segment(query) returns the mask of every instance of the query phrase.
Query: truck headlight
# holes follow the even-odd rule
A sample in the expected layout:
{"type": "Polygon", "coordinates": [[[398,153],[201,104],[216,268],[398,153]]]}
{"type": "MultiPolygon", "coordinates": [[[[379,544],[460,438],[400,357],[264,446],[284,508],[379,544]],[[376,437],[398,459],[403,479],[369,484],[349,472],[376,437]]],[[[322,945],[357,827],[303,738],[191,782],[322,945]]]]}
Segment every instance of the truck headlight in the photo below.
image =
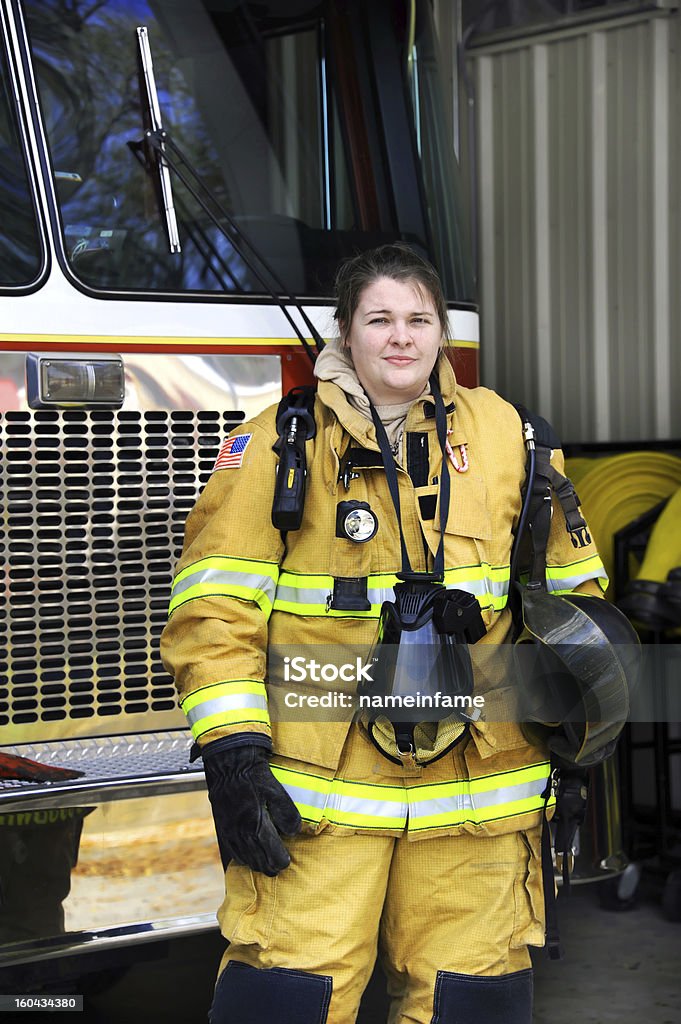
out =
{"type": "Polygon", "coordinates": [[[59,355],[44,355],[29,353],[26,360],[26,380],[28,405],[32,408],[86,406],[120,407],[123,403],[125,393],[123,360],[117,355],[63,357],[59,355]]]}

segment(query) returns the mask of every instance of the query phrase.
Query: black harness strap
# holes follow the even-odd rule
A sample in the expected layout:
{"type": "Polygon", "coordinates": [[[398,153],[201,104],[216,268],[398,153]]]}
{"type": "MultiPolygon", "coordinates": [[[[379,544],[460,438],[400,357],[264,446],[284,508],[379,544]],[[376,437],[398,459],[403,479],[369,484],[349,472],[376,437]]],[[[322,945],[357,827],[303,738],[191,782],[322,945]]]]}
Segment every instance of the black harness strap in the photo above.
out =
{"type": "MultiPolygon", "coordinates": [[[[435,402],[435,411],[436,429],[443,457],[440,484],[440,522],[441,534],[431,576],[433,582],[442,582],[444,578],[444,539],[449,510],[451,484],[446,452],[447,430],[446,411],[435,371],[429,381],[435,402]]],[[[413,575],[402,527],[399,487],[395,462],[384,426],[371,400],[370,409],[388,485],[396,514],[400,536],[402,565],[401,574],[406,575],[413,575]]]]}
{"type": "Polygon", "coordinates": [[[552,451],[561,447],[560,442],[551,425],[542,417],[530,412],[521,405],[515,405],[523,422],[528,450],[534,453],[533,459],[529,461],[524,488],[522,530],[519,526],[512,561],[514,568],[525,525],[528,529],[531,548],[528,585],[546,589],[546,554],[551,523],[552,507],[552,497],[554,493],[560,504],[574,548],[584,548],[591,540],[586,523],[579,509],[579,500],[571,481],[556,470],[551,464],[552,451]]]}
{"type": "Polygon", "coordinates": [[[401,570],[403,574],[411,573],[412,570],[402,527],[399,487],[395,463],[384,426],[372,402],[370,400],[370,409],[376,432],[377,441],[380,449],[382,460],[391,497],[396,514],[399,532],[401,549],[401,570]]]}
{"type": "Polygon", "coordinates": [[[544,803],[541,831],[541,865],[544,896],[545,918],[545,940],[549,959],[554,960],[562,959],[564,954],[560,942],[556,900],[550,827],[547,816],[547,807],[549,798],[555,790],[555,780],[552,772],[543,795],[544,803]]]}
{"type": "Polygon", "coordinates": [[[546,556],[551,523],[552,511],[550,477],[550,462],[551,450],[541,443],[537,443],[535,476],[529,496],[528,526],[532,552],[532,557],[528,582],[530,586],[536,586],[546,589],[546,556]]]}
{"type": "Polygon", "coordinates": [[[567,530],[570,534],[572,543],[575,548],[581,548],[587,546],[591,541],[586,522],[582,516],[579,507],[579,499],[571,481],[557,472],[551,465],[549,471],[550,484],[560,503],[565,517],[567,530]]]}
{"type": "MultiPolygon", "coordinates": [[[[546,590],[546,563],[552,511],[552,494],[558,498],[574,548],[581,548],[590,543],[591,538],[579,508],[579,499],[571,482],[551,465],[551,453],[562,446],[549,422],[520,405],[515,405],[522,420],[528,457],[520,518],[511,556],[509,603],[513,615],[515,638],[523,629],[519,576],[521,547],[526,529],[530,540],[529,577],[527,586],[546,590]]],[[[575,832],[580,822],[579,813],[583,814],[585,801],[580,795],[581,803],[572,795],[575,785],[570,778],[563,778],[560,769],[553,769],[543,794],[544,804],[542,819],[541,846],[542,874],[546,922],[546,947],[550,959],[561,959],[563,955],[559,940],[551,835],[547,814],[548,802],[552,794],[558,799],[555,817],[556,837],[555,848],[563,857],[562,872],[564,894],[569,892],[569,859],[575,832]]]]}

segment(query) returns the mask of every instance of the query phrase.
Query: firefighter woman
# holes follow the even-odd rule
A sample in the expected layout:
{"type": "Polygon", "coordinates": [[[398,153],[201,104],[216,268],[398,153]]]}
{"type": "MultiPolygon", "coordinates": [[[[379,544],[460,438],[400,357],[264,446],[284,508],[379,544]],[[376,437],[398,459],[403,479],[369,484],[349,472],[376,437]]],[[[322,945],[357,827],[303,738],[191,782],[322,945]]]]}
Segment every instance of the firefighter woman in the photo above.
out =
{"type": "MultiPolygon", "coordinates": [[[[281,444],[274,407],[238,428],[225,443],[208,484],[187,521],[184,550],[176,575],[161,649],[202,756],[226,877],[219,922],[229,945],[220,968],[210,1020],[218,1024],[353,1024],[378,952],[387,977],[393,1021],[402,1024],[529,1024],[532,1011],[532,976],[528,945],[543,945],[545,933],[539,838],[551,768],[547,748],[530,744],[518,724],[499,712],[507,696],[502,679],[488,674],[484,711],[406,722],[380,714],[291,715],[285,699],[291,687],[273,667],[275,650],[369,649],[381,618],[390,621],[398,647],[410,604],[396,595],[416,593],[427,621],[446,634],[448,611],[468,622],[470,643],[502,645],[512,630],[508,599],[512,543],[521,510],[526,454],[517,410],[487,388],[459,388],[446,351],[447,313],[439,278],[431,266],[407,247],[397,243],[357,256],[342,264],[337,277],[337,338],[317,357],[314,426],[307,443],[306,491],[301,528],[284,532],[272,524],[273,498],[281,444]]],[[[546,577],[548,591],[599,594],[606,574],[592,544],[574,548],[559,509],[553,517],[547,546],[546,577]]],[[[349,687],[318,675],[304,684],[307,696],[349,687]]],[[[423,662],[417,688],[428,688],[431,666],[423,662]]],[[[560,471],[563,457],[556,450],[552,463],[560,471]]]]}

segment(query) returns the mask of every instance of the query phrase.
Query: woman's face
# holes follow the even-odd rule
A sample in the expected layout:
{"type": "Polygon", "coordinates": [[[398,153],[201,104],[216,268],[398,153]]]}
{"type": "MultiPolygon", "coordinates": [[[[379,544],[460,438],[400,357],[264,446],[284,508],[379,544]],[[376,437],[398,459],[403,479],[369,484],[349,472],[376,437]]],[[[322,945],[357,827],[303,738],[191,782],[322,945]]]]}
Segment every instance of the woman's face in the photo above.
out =
{"type": "Polygon", "coordinates": [[[415,399],[422,394],[438,355],[442,339],[440,324],[431,295],[414,281],[399,281],[388,278],[379,278],[363,289],[344,342],[350,350],[359,381],[374,405],[400,404],[415,399]]]}

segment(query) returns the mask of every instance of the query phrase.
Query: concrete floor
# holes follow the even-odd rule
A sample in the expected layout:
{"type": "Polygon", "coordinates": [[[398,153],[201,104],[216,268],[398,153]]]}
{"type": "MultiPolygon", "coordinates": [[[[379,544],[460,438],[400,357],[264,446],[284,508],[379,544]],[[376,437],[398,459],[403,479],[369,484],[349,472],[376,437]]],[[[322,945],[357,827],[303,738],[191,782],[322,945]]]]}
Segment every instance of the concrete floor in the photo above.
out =
{"type": "MultiPolygon", "coordinates": [[[[567,956],[563,962],[549,962],[542,950],[535,951],[535,1024],[679,1024],[681,1020],[681,924],[664,919],[657,893],[643,885],[635,908],[622,913],[601,909],[596,885],[574,887],[569,900],[561,903],[561,936],[567,956]]],[[[139,963],[111,970],[108,975],[92,975],[73,990],[85,992],[85,1013],[76,1015],[74,1024],[205,1024],[215,971],[223,944],[218,934],[211,933],[156,948],[138,947],[139,963]],[[141,959],[154,953],[155,959],[141,959]]],[[[380,975],[376,972],[364,998],[357,1024],[385,1024],[386,1002],[380,975]]],[[[21,1024],[53,1019],[28,1013],[3,1015],[3,1023],[15,1020],[21,1024]]],[[[0,975],[0,991],[8,992],[0,975]]]]}
{"type": "Polygon", "coordinates": [[[681,1020],[681,922],[667,921],[662,913],[658,894],[653,891],[642,893],[633,909],[619,912],[601,909],[596,885],[573,887],[568,902],[560,901],[561,940],[566,954],[563,961],[550,962],[542,950],[532,952],[535,971],[535,1007],[534,1024],[626,1024],[679,1024],[681,1020]]]}

